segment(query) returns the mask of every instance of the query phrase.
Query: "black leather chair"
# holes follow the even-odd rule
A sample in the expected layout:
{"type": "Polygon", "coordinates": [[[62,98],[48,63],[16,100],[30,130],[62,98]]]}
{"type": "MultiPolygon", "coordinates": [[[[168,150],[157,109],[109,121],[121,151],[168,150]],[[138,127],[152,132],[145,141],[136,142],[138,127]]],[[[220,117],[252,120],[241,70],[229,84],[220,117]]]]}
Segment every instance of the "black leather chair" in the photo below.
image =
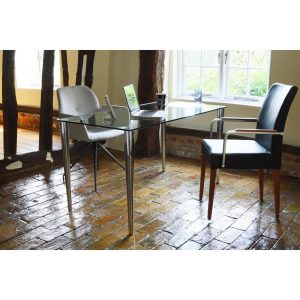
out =
{"type": "Polygon", "coordinates": [[[270,89],[263,104],[258,119],[250,118],[236,118],[224,117],[213,120],[211,127],[211,137],[214,123],[219,122],[231,121],[238,122],[257,122],[257,129],[237,129],[226,132],[223,139],[204,139],[202,143],[201,178],[200,179],[200,192],[199,197],[202,201],[204,188],[205,168],[208,161],[211,169],[210,178],[208,214],[208,219],[211,220],[217,169],[259,169],[260,200],[263,201],[263,181],[264,169],[272,169],[273,172],[276,220],[279,220],[280,204],[280,177],[283,133],[289,109],[298,89],[296,86],[291,86],[278,83],[274,83],[270,89]],[[235,134],[256,134],[254,140],[242,140],[228,139],[229,136],[235,134]]]}

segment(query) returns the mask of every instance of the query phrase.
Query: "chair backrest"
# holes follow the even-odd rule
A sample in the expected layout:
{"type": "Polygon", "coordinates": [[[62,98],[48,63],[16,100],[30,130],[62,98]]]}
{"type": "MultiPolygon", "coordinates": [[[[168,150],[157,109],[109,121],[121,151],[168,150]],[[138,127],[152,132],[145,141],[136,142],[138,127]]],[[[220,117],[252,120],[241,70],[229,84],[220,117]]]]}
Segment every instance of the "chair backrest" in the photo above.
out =
{"type": "MultiPolygon", "coordinates": [[[[280,83],[274,83],[271,87],[267,95],[262,107],[258,118],[257,129],[271,129],[283,132],[290,107],[298,89],[296,86],[285,85],[280,83]]],[[[257,134],[256,137],[256,141],[263,145],[268,149],[275,155],[277,154],[281,156],[282,140],[282,136],[270,135],[261,135],[257,134]]]]}
{"type": "Polygon", "coordinates": [[[80,115],[87,114],[100,110],[100,105],[97,97],[91,89],[86,86],[68,86],[58,89],[57,91],[59,106],[59,110],[60,114],[67,115],[72,115],[76,116],[80,115]]]}
{"type": "MultiPolygon", "coordinates": [[[[60,117],[64,117],[70,115],[75,116],[87,114],[99,111],[100,107],[100,104],[97,97],[94,93],[89,87],[85,86],[67,86],[57,90],[60,117]]],[[[88,140],[87,128],[84,126],[76,124],[69,124],[69,135],[71,139],[76,139],[84,141],[88,140]]]]}

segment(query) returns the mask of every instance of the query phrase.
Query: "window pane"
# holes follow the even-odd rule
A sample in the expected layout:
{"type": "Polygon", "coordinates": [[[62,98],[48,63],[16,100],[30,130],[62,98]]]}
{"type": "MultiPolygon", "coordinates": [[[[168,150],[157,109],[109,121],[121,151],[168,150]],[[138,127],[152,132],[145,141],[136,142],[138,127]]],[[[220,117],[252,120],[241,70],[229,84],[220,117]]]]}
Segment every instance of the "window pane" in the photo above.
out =
{"type": "Polygon", "coordinates": [[[190,96],[194,94],[195,90],[202,89],[204,95],[208,96],[229,98],[256,97],[263,97],[267,94],[269,75],[270,61],[271,51],[267,50],[233,50],[227,51],[228,55],[228,59],[219,61],[218,57],[220,52],[219,50],[201,50],[197,51],[181,51],[178,57],[179,70],[182,76],[178,76],[182,81],[178,82],[178,91],[179,95],[190,96]],[[221,77],[222,70],[222,79],[221,77]]]}
{"type": "Polygon", "coordinates": [[[270,51],[250,51],[250,66],[255,67],[268,67],[270,63],[270,51]]]}
{"type": "Polygon", "coordinates": [[[186,73],[185,80],[186,78],[185,85],[185,89],[188,93],[192,95],[196,89],[200,89],[200,68],[198,67],[186,67],[186,73]]]}
{"type": "Polygon", "coordinates": [[[54,69],[54,86],[58,88],[60,87],[60,79],[61,81],[60,74],[60,52],[59,50],[55,50],[55,54],[54,69]]]}
{"type": "Polygon", "coordinates": [[[236,69],[232,69],[230,70],[229,79],[229,91],[230,95],[237,95],[241,96],[246,95],[247,87],[247,71],[245,70],[236,69]]]}
{"type": "Polygon", "coordinates": [[[39,52],[37,51],[25,50],[16,50],[16,73],[17,85],[18,87],[37,86],[40,84],[41,74],[39,66],[39,52]]]}
{"type": "Polygon", "coordinates": [[[235,50],[233,51],[229,51],[229,55],[230,63],[229,61],[230,66],[247,66],[248,62],[248,51],[235,50]]]}
{"type": "Polygon", "coordinates": [[[219,51],[215,50],[209,50],[207,51],[202,51],[202,65],[210,65],[214,66],[218,65],[218,57],[219,51]]]}
{"type": "Polygon", "coordinates": [[[250,87],[249,88],[249,92],[251,96],[256,96],[263,97],[265,96],[267,92],[268,82],[268,74],[267,70],[251,70],[249,73],[249,83],[250,87]]]}
{"type": "MultiPolygon", "coordinates": [[[[16,50],[16,80],[18,88],[35,88],[40,89],[41,87],[42,72],[43,62],[43,56],[44,50],[16,50]]],[[[60,87],[60,66],[59,51],[55,49],[54,73],[54,87],[60,87]]]]}
{"type": "Polygon", "coordinates": [[[213,94],[217,94],[219,89],[219,69],[217,68],[203,68],[203,92],[206,93],[213,94]]]}
{"type": "Polygon", "coordinates": [[[200,65],[201,63],[201,51],[185,51],[185,64],[190,65],[200,65]]]}

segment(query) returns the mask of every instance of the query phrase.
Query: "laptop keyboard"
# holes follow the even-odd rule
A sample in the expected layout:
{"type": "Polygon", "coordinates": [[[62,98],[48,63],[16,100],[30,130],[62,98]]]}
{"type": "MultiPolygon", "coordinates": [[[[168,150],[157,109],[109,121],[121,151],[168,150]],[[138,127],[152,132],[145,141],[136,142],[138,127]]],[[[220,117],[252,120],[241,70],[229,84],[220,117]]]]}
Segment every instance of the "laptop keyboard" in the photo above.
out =
{"type": "Polygon", "coordinates": [[[161,118],[165,117],[165,112],[160,110],[140,110],[136,112],[133,112],[132,115],[133,117],[144,118],[161,118]]]}
{"type": "Polygon", "coordinates": [[[138,116],[152,116],[158,111],[150,110],[146,110],[148,111],[144,111],[138,116]]]}

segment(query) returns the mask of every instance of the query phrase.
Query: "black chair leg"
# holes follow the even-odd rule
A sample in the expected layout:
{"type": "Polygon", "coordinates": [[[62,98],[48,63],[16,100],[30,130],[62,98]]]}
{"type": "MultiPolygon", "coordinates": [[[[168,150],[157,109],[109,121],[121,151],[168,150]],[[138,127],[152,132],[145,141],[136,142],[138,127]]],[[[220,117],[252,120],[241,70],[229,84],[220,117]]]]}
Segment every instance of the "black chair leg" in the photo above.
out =
{"type": "Polygon", "coordinates": [[[201,166],[200,183],[199,198],[201,201],[203,197],[204,187],[205,174],[206,164],[206,158],[203,156],[202,155],[201,162],[201,166]]]}
{"type": "Polygon", "coordinates": [[[260,197],[260,201],[263,201],[263,197],[264,183],[264,171],[263,169],[259,169],[259,183],[260,197]]]}
{"type": "MultiPolygon", "coordinates": [[[[97,170],[99,170],[99,156],[97,151],[97,170]]],[[[98,152],[99,151],[98,144],[98,142],[96,142],[96,147],[98,152]]]]}
{"type": "Polygon", "coordinates": [[[94,164],[93,162],[94,168],[94,183],[95,191],[97,191],[97,167],[98,155],[97,142],[94,142],[93,144],[94,160],[94,164]]]}
{"type": "Polygon", "coordinates": [[[210,172],[210,181],[209,196],[208,213],[208,220],[211,220],[212,214],[213,205],[214,195],[215,188],[216,176],[216,169],[211,169],[210,172]]]}
{"type": "Polygon", "coordinates": [[[280,205],[280,174],[281,170],[279,169],[274,169],[273,172],[274,191],[275,205],[275,212],[276,220],[279,221],[280,205]]]}

